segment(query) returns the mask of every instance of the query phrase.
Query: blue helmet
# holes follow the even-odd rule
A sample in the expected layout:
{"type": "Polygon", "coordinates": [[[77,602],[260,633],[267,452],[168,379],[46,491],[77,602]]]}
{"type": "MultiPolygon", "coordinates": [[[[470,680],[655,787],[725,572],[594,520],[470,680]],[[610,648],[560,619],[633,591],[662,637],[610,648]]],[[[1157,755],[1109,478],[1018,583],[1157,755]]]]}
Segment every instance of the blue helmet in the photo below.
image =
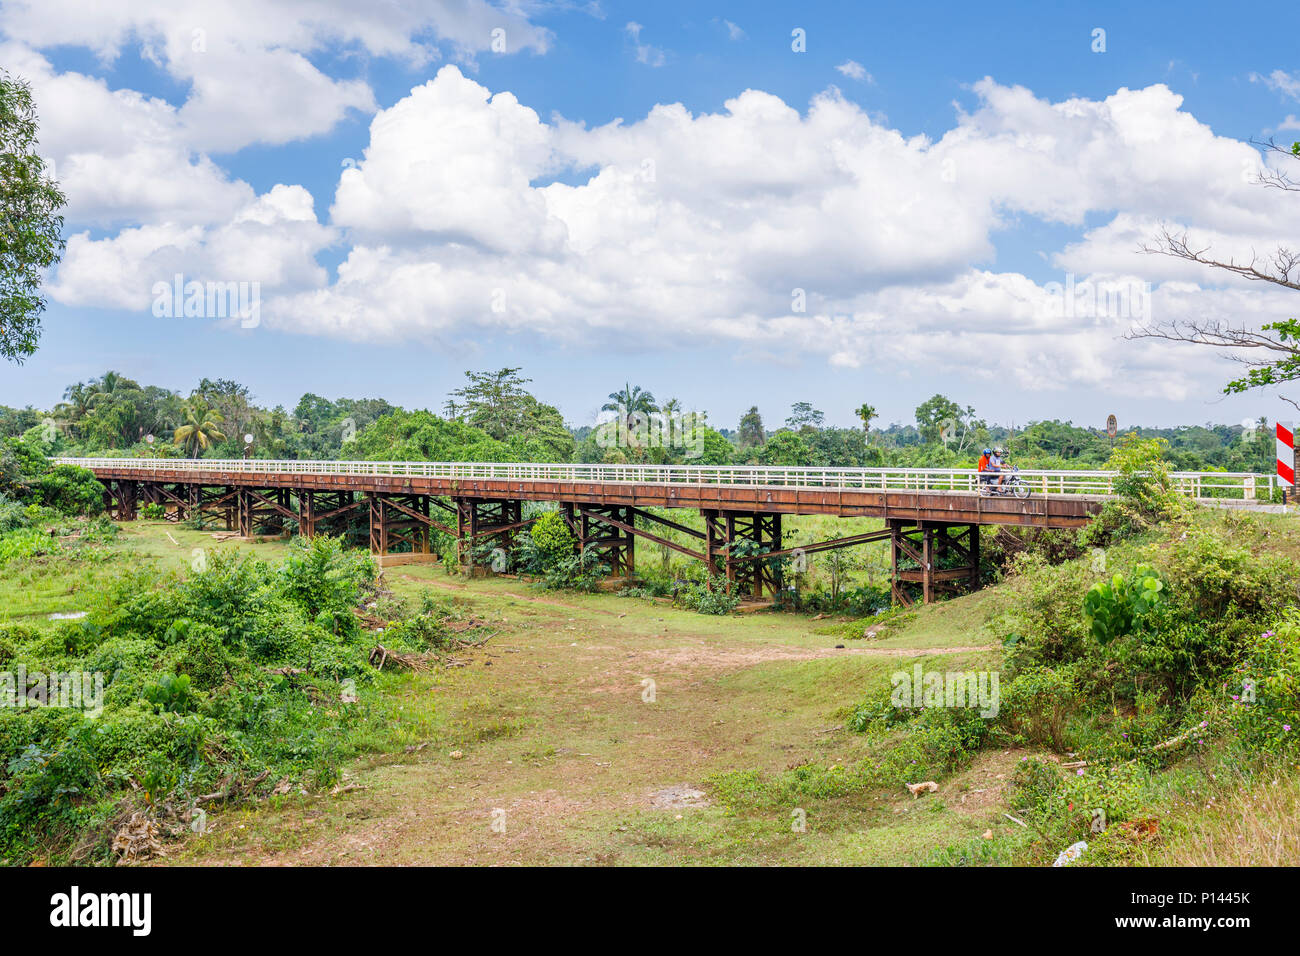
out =
{"type": "Polygon", "coordinates": [[[983,455],[987,455],[985,456],[992,454],[991,449],[987,448],[983,448],[983,455]]]}

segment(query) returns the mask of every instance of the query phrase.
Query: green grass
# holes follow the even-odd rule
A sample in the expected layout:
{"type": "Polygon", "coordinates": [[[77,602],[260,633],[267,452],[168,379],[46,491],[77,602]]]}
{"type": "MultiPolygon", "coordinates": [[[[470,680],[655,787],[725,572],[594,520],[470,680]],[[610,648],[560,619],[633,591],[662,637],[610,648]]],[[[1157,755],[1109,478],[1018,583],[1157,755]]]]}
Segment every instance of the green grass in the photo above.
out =
{"type": "MultiPolygon", "coordinates": [[[[450,577],[440,566],[407,564],[384,572],[386,587],[414,603],[426,594],[452,597],[489,640],[456,656],[457,665],[420,674],[386,673],[362,689],[370,717],[353,728],[340,783],[355,790],[294,793],[212,814],[210,834],[190,838],[167,860],[178,863],[752,865],[967,865],[1048,863],[1060,849],[1053,833],[1022,827],[1003,816],[1022,812],[1010,782],[1022,757],[1043,755],[995,743],[933,773],[940,791],[914,799],[898,781],[855,772],[908,745],[909,729],[855,734],[842,726],[851,708],[888,690],[890,674],[919,662],[928,670],[998,668],[1003,649],[988,621],[1014,587],[994,589],[894,616],[879,638],[860,639],[869,621],[819,620],[775,611],[714,617],[617,595],[543,592],[518,579],[450,577]],[[678,785],[703,790],[706,806],[660,806],[654,795],[678,785]],[[504,811],[504,832],[493,828],[495,812],[504,811]],[[654,681],[655,700],[645,701],[646,681],[654,681]]],[[[1292,767],[1276,768],[1277,786],[1192,754],[1150,779],[1140,813],[1161,816],[1161,837],[1148,845],[1114,833],[1095,841],[1090,863],[1149,864],[1244,860],[1237,846],[1296,860],[1293,842],[1267,843],[1268,833],[1295,833],[1300,792],[1292,767]],[[1193,798],[1217,795],[1208,809],[1193,798]]],[[[161,522],[134,522],[114,544],[29,559],[0,579],[0,599],[13,620],[77,608],[77,599],[132,566],[148,562],[163,572],[189,573],[195,549],[248,551],[267,561],[281,558],[285,542],[216,542],[210,534],[161,522]]],[[[1295,520],[1258,519],[1271,548],[1300,554],[1295,520]]],[[[1141,547],[1122,546],[1110,552],[1116,561],[1141,547]]]]}

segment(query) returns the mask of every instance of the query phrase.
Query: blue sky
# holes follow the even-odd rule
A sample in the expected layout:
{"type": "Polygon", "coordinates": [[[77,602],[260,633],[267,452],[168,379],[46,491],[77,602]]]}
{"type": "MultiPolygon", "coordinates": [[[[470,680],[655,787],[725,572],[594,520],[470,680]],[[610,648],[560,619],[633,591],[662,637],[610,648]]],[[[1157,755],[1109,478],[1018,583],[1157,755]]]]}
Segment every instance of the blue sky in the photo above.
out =
{"type": "Polygon", "coordinates": [[[1156,221],[1173,221],[1233,247],[1275,240],[1288,225],[1284,196],[1224,182],[1241,163],[1227,140],[1299,137],[1300,75],[1293,34],[1204,4],[974,5],[606,3],[525,6],[508,14],[477,2],[468,23],[426,3],[427,16],[389,22],[384,41],[317,6],[309,30],[250,22],[241,4],[161,5],[87,23],[58,3],[5,5],[3,66],[33,77],[52,156],[70,195],[69,232],[83,238],[52,283],[40,352],[0,375],[0,403],[52,405],[66,384],[113,370],[186,392],[202,376],[239,379],[264,403],[292,405],[305,390],[333,396],[380,395],[403,405],[438,407],[465,370],[521,365],[539,394],[577,424],[591,420],[605,395],[627,379],[730,425],[753,403],[775,424],[795,401],[809,400],[840,424],[867,400],[889,421],[909,421],[918,402],[940,390],[998,423],[1057,417],[1083,422],[1202,423],[1284,412],[1273,396],[1225,400],[1217,392],[1232,365],[1192,350],[1118,342],[1124,322],[1086,321],[1060,333],[1022,317],[1004,321],[999,296],[1035,295],[1067,273],[1152,282],[1158,317],[1225,315],[1253,323],[1295,309],[1283,298],[1137,255],[1132,237],[1156,221]],[[170,279],[173,262],[198,279],[262,279],[264,323],[250,330],[207,319],[154,318],[148,303],[153,279],[170,279]],[[345,104],[282,142],[282,117],[230,85],[265,68],[267,101],[345,104]],[[915,179],[890,171],[941,158],[940,141],[958,158],[952,192],[918,203],[915,179]],[[662,173],[635,196],[591,183],[647,147],[662,173]],[[271,56],[297,54],[333,88],[319,96],[271,56]],[[793,125],[765,97],[742,120],[725,105],[751,89],[799,112],[793,125]],[[480,316],[476,282],[510,289],[508,311],[480,316]],[[249,238],[247,208],[280,185],[266,229],[249,238]],[[361,252],[378,256],[366,279],[341,284],[338,267],[361,252]],[[777,303],[803,276],[814,305],[793,317],[777,303]],[[478,100],[506,92],[534,114],[495,115],[478,100]],[[446,130],[481,128],[480,156],[447,142],[446,130]],[[652,129],[651,110],[680,102],[690,120],[652,129]],[[386,228],[407,202],[430,211],[408,229],[386,228]],[[1043,154],[1007,183],[995,169],[1035,150],[1043,154]],[[362,188],[343,205],[336,196],[347,160],[362,188]],[[404,176],[401,157],[458,172],[404,176]],[[111,127],[90,135],[93,87],[111,127]],[[1117,93],[1165,86],[1182,104],[1151,94],[1117,102],[1117,93]],[[835,119],[814,123],[809,104],[830,95],[835,119]],[[493,52],[487,31],[506,22],[507,53],[493,52]],[[186,59],[185,40],[203,29],[204,56],[186,59]],[[392,119],[387,144],[371,139],[376,115],[392,119]],[[403,267],[420,277],[396,290],[390,277],[403,267]],[[519,136],[529,145],[501,153],[493,143],[519,136]],[[482,197],[482,205],[446,213],[462,196],[482,197]],[[806,52],[791,51],[793,29],[806,31],[806,52]],[[1079,137],[1079,165],[1060,141],[1079,137]],[[1105,30],[1105,52],[1093,52],[1095,28],[1105,30]],[[435,141],[432,157],[406,146],[435,141]],[[852,157],[826,161],[848,142],[852,157]],[[616,229],[589,216],[628,220],[616,229]]]}

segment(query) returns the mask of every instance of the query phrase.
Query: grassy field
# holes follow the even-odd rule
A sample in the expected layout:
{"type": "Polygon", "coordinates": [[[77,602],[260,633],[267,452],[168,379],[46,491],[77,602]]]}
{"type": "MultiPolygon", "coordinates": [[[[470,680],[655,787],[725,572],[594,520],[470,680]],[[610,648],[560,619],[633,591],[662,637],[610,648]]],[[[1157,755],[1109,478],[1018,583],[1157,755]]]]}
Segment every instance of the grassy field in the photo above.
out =
{"type": "MultiPolygon", "coordinates": [[[[873,760],[896,742],[849,731],[843,724],[851,706],[889,687],[889,674],[922,661],[927,670],[996,669],[1003,650],[986,623],[997,589],[916,610],[867,640],[863,622],[763,612],[712,618],[644,599],[539,591],[520,579],[451,577],[439,566],[407,565],[385,571],[385,585],[400,596],[449,595],[480,624],[474,635],[487,643],[428,673],[387,675],[367,703],[386,714],[333,791],[275,796],[209,816],[210,831],[175,844],[160,864],[922,864],[1047,862],[1060,850],[1018,821],[1011,777],[1025,756],[1061,759],[1017,749],[986,749],[919,798],[895,786],[805,791],[798,799],[774,798],[767,783],[809,766],[834,771],[873,760]]],[[[1120,846],[1107,861],[1141,864],[1300,862],[1300,787],[1290,766],[1268,779],[1234,777],[1230,770],[1198,758],[1167,771],[1153,812],[1162,819],[1161,837],[1120,846]]],[[[79,610],[79,595],[124,565],[152,565],[162,574],[182,574],[217,550],[244,550],[270,560],[284,553],[284,541],[217,541],[209,534],[159,521],[128,524],[112,546],[75,549],[56,560],[27,562],[0,582],[5,619],[14,621],[79,610]]]]}

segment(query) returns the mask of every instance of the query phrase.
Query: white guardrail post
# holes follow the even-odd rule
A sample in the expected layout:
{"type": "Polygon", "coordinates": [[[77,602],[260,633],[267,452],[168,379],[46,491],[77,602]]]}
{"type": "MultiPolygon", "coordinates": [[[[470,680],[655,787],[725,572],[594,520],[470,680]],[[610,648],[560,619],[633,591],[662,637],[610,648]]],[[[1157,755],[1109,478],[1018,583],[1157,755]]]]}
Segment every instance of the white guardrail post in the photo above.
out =
{"type": "MultiPolygon", "coordinates": [[[[766,466],[691,466],[443,462],[392,462],[235,459],[60,458],[59,462],[87,467],[119,467],[170,473],[204,471],[291,474],[389,475],[441,478],[703,484],[727,484],[845,489],[978,491],[978,473],[971,469],[851,468],[835,469],[789,468],[766,466]]],[[[1178,491],[1199,498],[1225,498],[1255,502],[1264,488],[1266,502],[1274,497],[1276,475],[1232,472],[1175,472],[1170,475],[1178,491]]],[[[1019,476],[1041,494],[1072,494],[1102,496],[1113,494],[1114,472],[1097,470],[1063,471],[1021,470],[1019,476]]]]}

